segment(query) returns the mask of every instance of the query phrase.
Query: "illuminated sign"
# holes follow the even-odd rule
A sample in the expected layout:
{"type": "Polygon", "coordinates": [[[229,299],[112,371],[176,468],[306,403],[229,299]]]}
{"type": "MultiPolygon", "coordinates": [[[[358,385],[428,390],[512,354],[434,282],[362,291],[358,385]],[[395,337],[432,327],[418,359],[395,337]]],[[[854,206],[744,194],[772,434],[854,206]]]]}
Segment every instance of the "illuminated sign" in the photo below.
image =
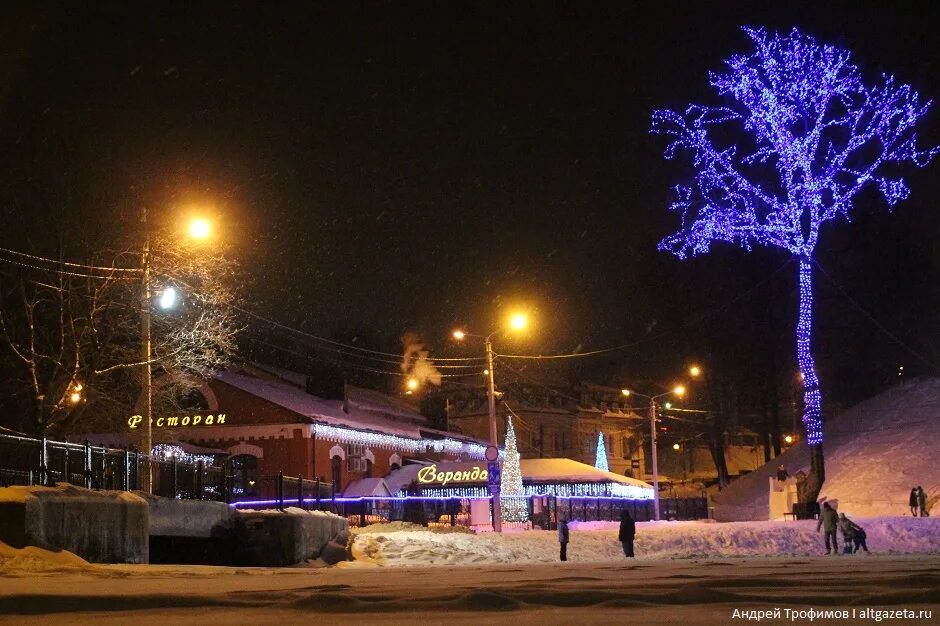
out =
{"type": "Polygon", "coordinates": [[[418,483],[423,485],[432,484],[444,486],[450,483],[486,482],[488,478],[488,470],[477,465],[465,469],[461,467],[450,470],[439,471],[435,464],[423,468],[417,472],[418,483]]]}
{"type": "MultiPolygon", "coordinates": [[[[182,427],[207,426],[225,424],[226,414],[219,414],[213,415],[211,414],[206,416],[199,415],[189,416],[184,416],[160,417],[155,420],[151,419],[152,426],[158,428],[171,427],[182,427]]],[[[130,429],[136,429],[144,420],[143,416],[139,415],[135,415],[130,417],[127,422],[130,429]]]]}

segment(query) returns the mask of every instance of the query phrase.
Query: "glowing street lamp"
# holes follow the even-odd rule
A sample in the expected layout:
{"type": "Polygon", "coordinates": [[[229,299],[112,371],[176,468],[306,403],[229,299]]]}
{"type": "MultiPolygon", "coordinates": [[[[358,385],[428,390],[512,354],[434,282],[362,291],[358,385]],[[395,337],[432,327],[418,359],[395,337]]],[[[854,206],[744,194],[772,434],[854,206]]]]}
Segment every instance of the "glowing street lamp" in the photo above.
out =
{"type": "Polygon", "coordinates": [[[672,447],[674,449],[672,450],[678,451],[682,448],[681,447],[679,443],[674,443],[672,447]]]}
{"type": "MultiPolygon", "coordinates": [[[[488,383],[487,391],[489,426],[489,441],[492,446],[498,447],[498,438],[496,418],[494,369],[493,364],[494,356],[491,339],[501,331],[494,331],[487,335],[477,335],[458,329],[451,332],[454,339],[461,341],[468,337],[482,338],[484,340],[487,362],[487,366],[483,373],[487,376],[488,383]]],[[[498,486],[490,486],[493,505],[493,526],[494,532],[501,532],[501,526],[502,520],[501,516],[498,486]]],[[[510,316],[508,323],[511,330],[521,330],[526,328],[528,324],[527,314],[522,313],[516,313],[510,316]]]]}
{"type": "Polygon", "coordinates": [[[696,365],[692,365],[689,369],[689,375],[694,378],[696,378],[700,376],[702,372],[701,368],[700,367],[696,365]]]}
{"type": "MultiPolygon", "coordinates": [[[[150,274],[150,234],[148,226],[146,207],[141,207],[141,222],[143,226],[143,240],[141,254],[142,277],[141,288],[141,334],[142,394],[144,398],[144,421],[146,425],[144,448],[147,458],[148,468],[144,490],[152,494],[152,467],[150,463],[150,457],[153,445],[152,438],[152,376],[151,367],[152,355],[150,314],[152,293],[150,274]]],[[[187,231],[191,239],[204,240],[211,235],[211,226],[209,221],[203,218],[196,218],[190,222],[187,231]]],[[[168,309],[175,305],[176,299],[175,289],[169,287],[161,293],[159,304],[162,309],[168,309]]]]}
{"type": "Polygon", "coordinates": [[[188,230],[188,235],[194,239],[205,239],[209,237],[211,233],[211,225],[209,221],[203,218],[195,218],[189,223],[188,230]]]}
{"type": "Polygon", "coordinates": [[[419,381],[415,378],[409,378],[406,383],[407,390],[413,391],[417,390],[419,386],[419,381]]]}

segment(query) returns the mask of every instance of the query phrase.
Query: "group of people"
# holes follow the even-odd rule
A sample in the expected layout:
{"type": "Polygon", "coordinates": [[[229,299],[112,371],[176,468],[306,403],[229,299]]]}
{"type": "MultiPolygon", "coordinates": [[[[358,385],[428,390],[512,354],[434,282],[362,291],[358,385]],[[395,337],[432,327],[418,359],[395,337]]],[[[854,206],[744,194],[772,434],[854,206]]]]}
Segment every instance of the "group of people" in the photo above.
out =
{"type": "Polygon", "coordinates": [[[927,508],[927,496],[922,486],[912,487],[910,494],[909,503],[911,512],[914,517],[918,517],[918,512],[920,517],[928,517],[929,515],[927,508]]]}
{"type": "Polygon", "coordinates": [[[867,534],[863,528],[848,518],[844,513],[838,514],[829,502],[825,502],[819,516],[817,531],[824,530],[826,554],[839,554],[837,535],[840,530],[843,537],[844,553],[852,554],[861,550],[869,553],[866,541],[867,534]]]}
{"type": "MultiPolygon", "coordinates": [[[[618,538],[622,545],[625,557],[630,558],[634,557],[634,542],[636,529],[635,522],[627,510],[623,510],[621,514],[618,538]]],[[[567,519],[561,518],[558,524],[558,539],[560,546],[560,561],[567,561],[567,546],[570,536],[567,519]]]]}

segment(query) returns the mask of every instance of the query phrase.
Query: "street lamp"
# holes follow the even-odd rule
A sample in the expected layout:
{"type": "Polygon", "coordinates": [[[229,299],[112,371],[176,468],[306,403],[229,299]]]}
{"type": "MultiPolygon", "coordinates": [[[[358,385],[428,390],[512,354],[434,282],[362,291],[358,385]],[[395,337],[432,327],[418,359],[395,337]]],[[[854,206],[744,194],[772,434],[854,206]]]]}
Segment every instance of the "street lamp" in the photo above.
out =
{"type": "MultiPolygon", "coordinates": [[[[487,367],[484,372],[487,376],[488,381],[487,396],[488,401],[489,439],[490,445],[498,448],[498,439],[495,402],[495,390],[492,341],[493,336],[500,334],[500,331],[494,331],[487,335],[476,335],[459,329],[452,332],[452,336],[459,341],[469,337],[480,338],[484,340],[487,363],[487,367]]],[[[502,520],[499,497],[499,487],[491,485],[490,490],[493,500],[493,527],[495,532],[500,533],[502,520]]],[[[509,326],[516,331],[526,328],[528,322],[526,314],[518,313],[509,317],[509,326]]]]}
{"type": "MultiPolygon", "coordinates": [[[[686,392],[686,388],[682,385],[676,385],[673,389],[664,393],[652,396],[644,395],[628,389],[623,389],[621,393],[625,396],[634,395],[648,400],[650,413],[651,449],[651,457],[653,477],[654,499],[654,520],[660,521],[659,481],[658,472],[656,415],[657,411],[657,400],[661,398],[673,395],[677,397],[682,397],[686,392]]],[[[668,403],[666,403],[667,408],[672,406],[668,403]]]]}
{"type": "MultiPolygon", "coordinates": [[[[153,445],[152,436],[152,381],[151,362],[152,358],[151,325],[150,315],[152,292],[150,273],[151,254],[150,247],[150,235],[147,219],[147,208],[141,207],[141,221],[143,228],[143,239],[141,255],[142,274],[141,293],[141,334],[142,394],[144,398],[144,419],[146,426],[144,449],[147,456],[147,470],[144,491],[152,494],[152,468],[150,457],[153,445]]],[[[201,240],[208,238],[211,232],[210,222],[203,218],[196,218],[191,221],[188,227],[188,232],[191,238],[201,240]]],[[[169,286],[161,295],[160,306],[165,309],[172,308],[176,301],[176,290],[169,286]]]]}

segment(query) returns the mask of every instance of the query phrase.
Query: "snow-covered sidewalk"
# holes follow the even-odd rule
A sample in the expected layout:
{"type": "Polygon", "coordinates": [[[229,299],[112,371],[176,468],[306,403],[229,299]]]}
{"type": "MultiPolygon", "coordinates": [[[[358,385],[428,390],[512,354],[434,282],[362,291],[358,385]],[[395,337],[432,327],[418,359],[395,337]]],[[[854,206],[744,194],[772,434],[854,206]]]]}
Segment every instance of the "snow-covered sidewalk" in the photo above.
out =
{"type": "MultiPolygon", "coordinates": [[[[553,531],[535,531],[477,534],[458,528],[429,530],[408,524],[394,523],[355,529],[352,550],[355,561],[343,566],[407,566],[553,562],[558,560],[557,534],[553,531]]],[[[799,555],[818,555],[824,552],[822,534],[817,532],[815,521],[743,522],[730,523],[678,522],[638,523],[635,547],[638,559],[673,559],[711,557],[737,557],[799,555]]],[[[880,517],[854,520],[866,530],[869,549],[879,554],[940,553],[940,519],[929,518],[880,517]]],[[[617,524],[600,522],[580,524],[572,522],[568,560],[586,562],[622,561],[624,557],[617,535],[617,524]]],[[[861,553],[847,558],[866,558],[861,553]]]]}

